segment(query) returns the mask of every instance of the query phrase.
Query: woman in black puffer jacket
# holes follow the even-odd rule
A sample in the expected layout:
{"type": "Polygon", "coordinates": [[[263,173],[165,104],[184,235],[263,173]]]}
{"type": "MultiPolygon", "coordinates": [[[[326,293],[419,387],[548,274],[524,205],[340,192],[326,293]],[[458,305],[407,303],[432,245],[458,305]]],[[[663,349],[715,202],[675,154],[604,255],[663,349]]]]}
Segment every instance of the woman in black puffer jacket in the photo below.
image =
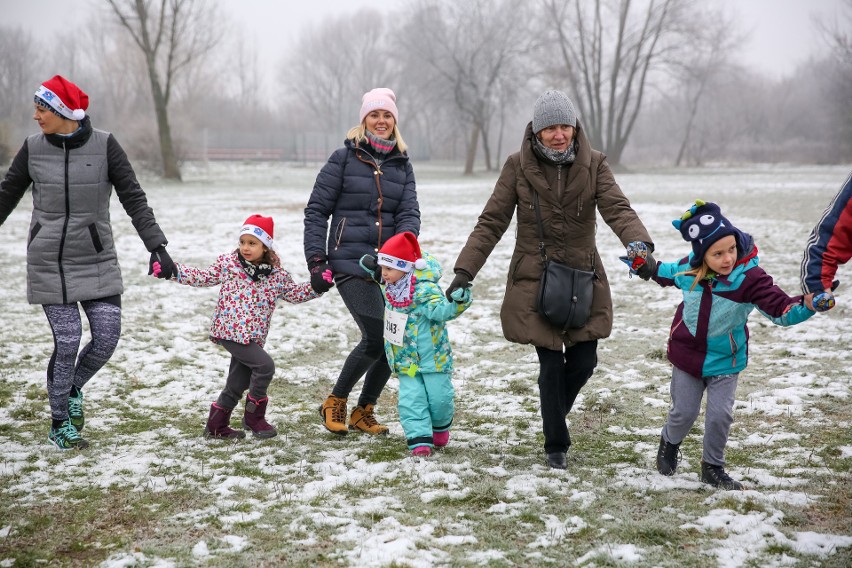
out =
{"type": "Polygon", "coordinates": [[[55,345],[47,370],[47,386],[52,418],[49,440],[61,449],[83,449],[88,444],[79,434],[84,425],[82,388],[112,356],[120,335],[122,282],[109,215],[109,203],[113,187],[151,257],[149,267],[158,260],[163,268],[159,278],[170,278],[174,266],[165,249],[167,241],[157,222],[124,151],[112,134],[92,128],[88,114],[88,96],[73,83],[58,75],[40,86],[34,97],[34,117],[43,132],[27,138],[0,184],[0,224],[1,226],[32,184],[33,208],[27,243],[27,293],[29,303],[42,305],[53,333],[55,345]],[[93,339],[77,354],[83,333],[79,307],[85,311],[93,339]]]}
{"type": "Polygon", "coordinates": [[[304,247],[313,288],[321,294],[333,285],[322,278],[325,270],[332,269],[337,289],[360,330],[361,339],[347,358],[331,393],[319,408],[324,426],[333,433],[343,435],[351,429],[374,434],[385,434],[388,429],[374,418],[374,407],[390,375],[390,370],[384,352],[383,327],[384,300],[379,285],[367,276],[358,263],[364,254],[375,255],[388,238],[406,231],[419,235],[420,217],[413,171],[398,126],[398,112],[393,91],[379,87],[364,94],[360,111],[360,124],[349,131],[343,147],[335,151],[318,175],[305,211],[304,247]],[[363,375],[365,380],[357,405],[353,410],[347,426],[347,399],[354,386],[363,375]]]}

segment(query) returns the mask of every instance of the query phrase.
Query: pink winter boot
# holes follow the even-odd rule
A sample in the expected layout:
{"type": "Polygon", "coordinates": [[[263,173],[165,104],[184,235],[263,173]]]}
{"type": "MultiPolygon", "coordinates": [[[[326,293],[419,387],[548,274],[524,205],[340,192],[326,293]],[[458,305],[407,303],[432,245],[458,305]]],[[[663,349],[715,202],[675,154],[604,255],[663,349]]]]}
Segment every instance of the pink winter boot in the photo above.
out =
{"type": "Polygon", "coordinates": [[[417,457],[421,457],[425,458],[430,456],[432,452],[431,447],[423,445],[425,446],[419,446],[415,447],[412,451],[412,456],[417,457]]]}
{"type": "Polygon", "coordinates": [[[277,430],[265,420],[265,415],[269,398],[265,397],[259,400],[255,399],[248,393],[245,403],[245,411],[243,419],[243,423],[244,427],[251,431],[255,438],[265,439],[273,437],[277,435],[277,430]]]}
{"type": "Polygon", "coordinates": [[[449,430],[441,432],[433,432],[433,442],[435,447],[442,448],[448,444],[449,440],[450,434],[449,430]]]}

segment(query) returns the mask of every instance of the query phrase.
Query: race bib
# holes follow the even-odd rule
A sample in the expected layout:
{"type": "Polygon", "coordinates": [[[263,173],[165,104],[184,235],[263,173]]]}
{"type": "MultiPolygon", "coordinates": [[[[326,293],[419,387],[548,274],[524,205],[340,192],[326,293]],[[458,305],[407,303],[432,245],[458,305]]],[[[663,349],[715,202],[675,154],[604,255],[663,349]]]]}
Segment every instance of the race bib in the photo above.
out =
{"type": "Polygon", "coordinates": [[[403,346],[403,337],[408,317],[407,314],[394,311],[386,308],[384,320],[384,339],[393,345],[398,346],[403,346]]]}

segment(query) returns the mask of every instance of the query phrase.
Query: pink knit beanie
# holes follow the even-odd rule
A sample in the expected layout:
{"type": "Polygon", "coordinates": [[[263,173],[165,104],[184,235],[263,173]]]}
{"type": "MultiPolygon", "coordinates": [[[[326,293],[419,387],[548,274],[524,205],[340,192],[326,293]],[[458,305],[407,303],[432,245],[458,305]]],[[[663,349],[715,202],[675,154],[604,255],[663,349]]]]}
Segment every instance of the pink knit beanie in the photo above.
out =
{"type": "Polygon", "coordinates": [[[375,110],[387,110],[393,115],[395,122],[398,122],[398,111],[395,102],[396,97],[393,91],[388,88],[375,88],[363,95],[360,111],[359,123],[363,122],[366,115],[375,110]]]}

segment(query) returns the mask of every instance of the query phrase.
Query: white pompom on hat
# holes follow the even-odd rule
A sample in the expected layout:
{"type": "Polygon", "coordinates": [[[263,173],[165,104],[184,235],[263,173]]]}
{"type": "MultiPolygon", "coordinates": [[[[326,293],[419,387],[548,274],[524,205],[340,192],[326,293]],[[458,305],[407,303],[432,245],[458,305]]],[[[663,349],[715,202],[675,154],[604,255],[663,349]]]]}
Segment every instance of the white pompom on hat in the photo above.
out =
{"type": "Polygon", "coordinates": [[[423,259],[419,244],[415,235],[410,232],[403,232],[393,236],[386,241],[379,251],[378,256],[378,265],[384,266],[405,272],[410,272],[415,269],[421,270],[427,267],[427,262],[423,259]]]}
{"type": "Polygon", "coordinates": [[[274,232],[274,222],[272,217],[266,217],[256,214],[247,218],[240,231],[239,236],[246,235],[250,235],[256,238],[263,244],[270,249],[274,248],[273,234],[274,232]]]}
{"type": "Polygon", "coordinates": [[[57,114],[66,119],[80,121],[85,117],[89,102],[89,96],[75,84],[60,75],[56,75],[49,80],[44,82],[35,93],[36,102],[47,106],[57,114]]]}
{"type": "Polygon", "coordinates": [[[365,117],[371,112],[375,110],[388,110],[393,116],[395,121],[398,123],[398,110],[395,103],[396,97],[394,92],[388,88],[376,88],[369,91],[362,96],[362,103],[359,114],[359,124],[363,122],[365,117]]]}

